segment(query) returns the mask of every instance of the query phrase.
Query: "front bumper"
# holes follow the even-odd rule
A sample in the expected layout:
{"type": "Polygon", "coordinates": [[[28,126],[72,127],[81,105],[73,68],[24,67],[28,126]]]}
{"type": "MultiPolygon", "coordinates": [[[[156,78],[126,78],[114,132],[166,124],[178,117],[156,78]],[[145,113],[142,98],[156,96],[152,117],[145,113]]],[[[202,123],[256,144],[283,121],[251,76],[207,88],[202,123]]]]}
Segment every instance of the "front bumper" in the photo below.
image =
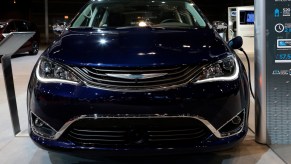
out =
{"type": "MultiPolygon", "coordinates": [[[[137,150],[144,151],[153,150],[158,151],[166,151],[185,150],[201,152],[225,149],[233,146],[241,141],[247,133],[247,120],[249,105],[249,98],[247,85],[245,79],[239,78],[233,81],[209,83],[187,86],[169,90],[153,92],[135,93],[112,92],[84,86],[77,86],[66,84],[40,83],[35,76],[32,76],[28,90],[28,107],[30,115],[31,128],[30,135],[32,139],[36,144],[48,149],[65,151],[78,150],[121,151],[128,152],[137,150]],[[198,141],[171,145],[163,144],[154,145],[140,144],[117,146],[84,145],[73,142],[65,136],[68,130],[74,122],[87,119],[96,120],[132,120],[130,124],[135,124],[136,119],[147,119],[144,124],[151,119],[163,119],[167,120],[172,118],[189,119],[201,123],[209,132],[207,137],[202,138],[198,141]],[[31,119],[33,115],[43,121],[47,126],[55,131],[55,134],[50,137],[43,136],[35,131],[34,126],[34,120],[31,119]],[[242,122],[232,127],[228,127],[236,116],[240,116],[242,122]]],[[[137,127],[131,128],[130,126],[125,129],[146,129],[146,127],[137,127]]],[[[115,125],[110,125],[116,127],[119,123],[117,121],[115,125]]],[[[178,120],[177,124],[181,123],[178,120]]]]}
{"type": "Polygon", "coordinates": [[[225,150],[233,147],[242,142],[247,133],[248,129],[246,125],[241,132],[236,135],[222,139],[218,139],[214,136],[212,136],[206,140],[198,144],[188,144],[187,146],[183,145],[174,147],[150,147],[146,146],[138,147],[125,147],[121,148],[105,147],[81,146],[69,141],[59,140],[52,140],[43,138],[36,135],[32,132],[30,132],[30,136],[34,143],[41,148],[49,151],[53,151],[78,155],[88,155],[92,154],[96,155],[97,152],[100,155],[141,155],[141,154],[146,155],[168,154],[193,153],[211,152],[216,151],[225,150]]]}

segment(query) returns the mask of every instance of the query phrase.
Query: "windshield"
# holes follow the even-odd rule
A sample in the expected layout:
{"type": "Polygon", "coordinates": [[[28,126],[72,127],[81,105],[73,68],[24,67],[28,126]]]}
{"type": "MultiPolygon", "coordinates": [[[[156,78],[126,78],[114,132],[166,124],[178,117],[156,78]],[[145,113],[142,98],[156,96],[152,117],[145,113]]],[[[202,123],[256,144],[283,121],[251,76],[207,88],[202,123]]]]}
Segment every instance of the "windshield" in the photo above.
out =
{"type": "Polygon", "coordinates": [[[86,6],[71,24],[72,28],[86,27],[95,28],[108,28],[112,27],[116,28],[121,27],[143,27],[145,26],[158,27],[189,28],[206,27],[206,23],[201,16],[192,3],[175,1],[158,2],[154,1],[147,2],[141,1],[120,1],[122,2],[100,3],[91,3],[86,6]]]}

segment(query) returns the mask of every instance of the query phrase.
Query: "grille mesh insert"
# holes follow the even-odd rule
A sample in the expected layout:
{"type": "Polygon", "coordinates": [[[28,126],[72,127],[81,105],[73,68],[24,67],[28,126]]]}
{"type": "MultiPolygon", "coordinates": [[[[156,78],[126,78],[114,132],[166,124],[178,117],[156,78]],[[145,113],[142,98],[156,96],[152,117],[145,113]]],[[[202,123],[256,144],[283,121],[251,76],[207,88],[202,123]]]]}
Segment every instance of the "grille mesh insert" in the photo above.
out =
{"type": "Polygon", "coordinates": [[[71,125],[71,127],[65,132],[65,137],[78,145],[85,146],[119,147],[123,147],[138,146],[144,145],[157,147],[158,146],[179,146],[192,144],[199,143],[204,140],[212,134],[203,124],[196,120],[184,118],[184,119],[124,119],[120,119],[96,120],[92,119],[80,120],[71,125]]]}

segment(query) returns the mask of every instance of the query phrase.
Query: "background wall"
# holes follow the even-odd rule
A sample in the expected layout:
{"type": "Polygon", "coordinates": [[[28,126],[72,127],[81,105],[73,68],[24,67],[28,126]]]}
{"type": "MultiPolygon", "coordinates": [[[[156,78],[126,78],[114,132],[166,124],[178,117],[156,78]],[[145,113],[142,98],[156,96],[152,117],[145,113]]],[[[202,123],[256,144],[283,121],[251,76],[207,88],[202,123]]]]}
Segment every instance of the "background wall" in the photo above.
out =
{"type": "Polygon", "coordinates": [[[30,0],[1,0],[0,3],[0,20],[12,18],[16,18],[27,19],[29,16],[29,12],[30,0]]]}
{"type": "Polygon", "coordinates": [[[254,5],[254,0],[194,0],[194,1],[197,5],[207,17],[211,22],[214,21],[218,20],[227,22],[228,16],[227,18],[228,7],[239,6],[245,6],[254,5]]]}

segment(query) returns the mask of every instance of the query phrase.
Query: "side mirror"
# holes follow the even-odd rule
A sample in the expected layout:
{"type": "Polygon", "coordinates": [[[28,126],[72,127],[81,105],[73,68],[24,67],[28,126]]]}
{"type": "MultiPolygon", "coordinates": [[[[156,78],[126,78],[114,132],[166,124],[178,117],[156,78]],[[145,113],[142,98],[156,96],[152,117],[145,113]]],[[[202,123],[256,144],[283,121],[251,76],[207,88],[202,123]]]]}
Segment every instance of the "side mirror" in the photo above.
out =
{"type": "Polygon", "coordinates": [[[233,49],[237,49],[241,48],[243,44],[243,40],[241,36],[238,36],[232,39],[228,42],[229,47],[231,47],[233,49]]]}
{"type": "Polygon", "coordinates": [[[213,26],[215,30],[219,33],[223,33],[226,32],[227,28],[227,24],[225,22],[221,21],[213,21],[213,26]]]}

